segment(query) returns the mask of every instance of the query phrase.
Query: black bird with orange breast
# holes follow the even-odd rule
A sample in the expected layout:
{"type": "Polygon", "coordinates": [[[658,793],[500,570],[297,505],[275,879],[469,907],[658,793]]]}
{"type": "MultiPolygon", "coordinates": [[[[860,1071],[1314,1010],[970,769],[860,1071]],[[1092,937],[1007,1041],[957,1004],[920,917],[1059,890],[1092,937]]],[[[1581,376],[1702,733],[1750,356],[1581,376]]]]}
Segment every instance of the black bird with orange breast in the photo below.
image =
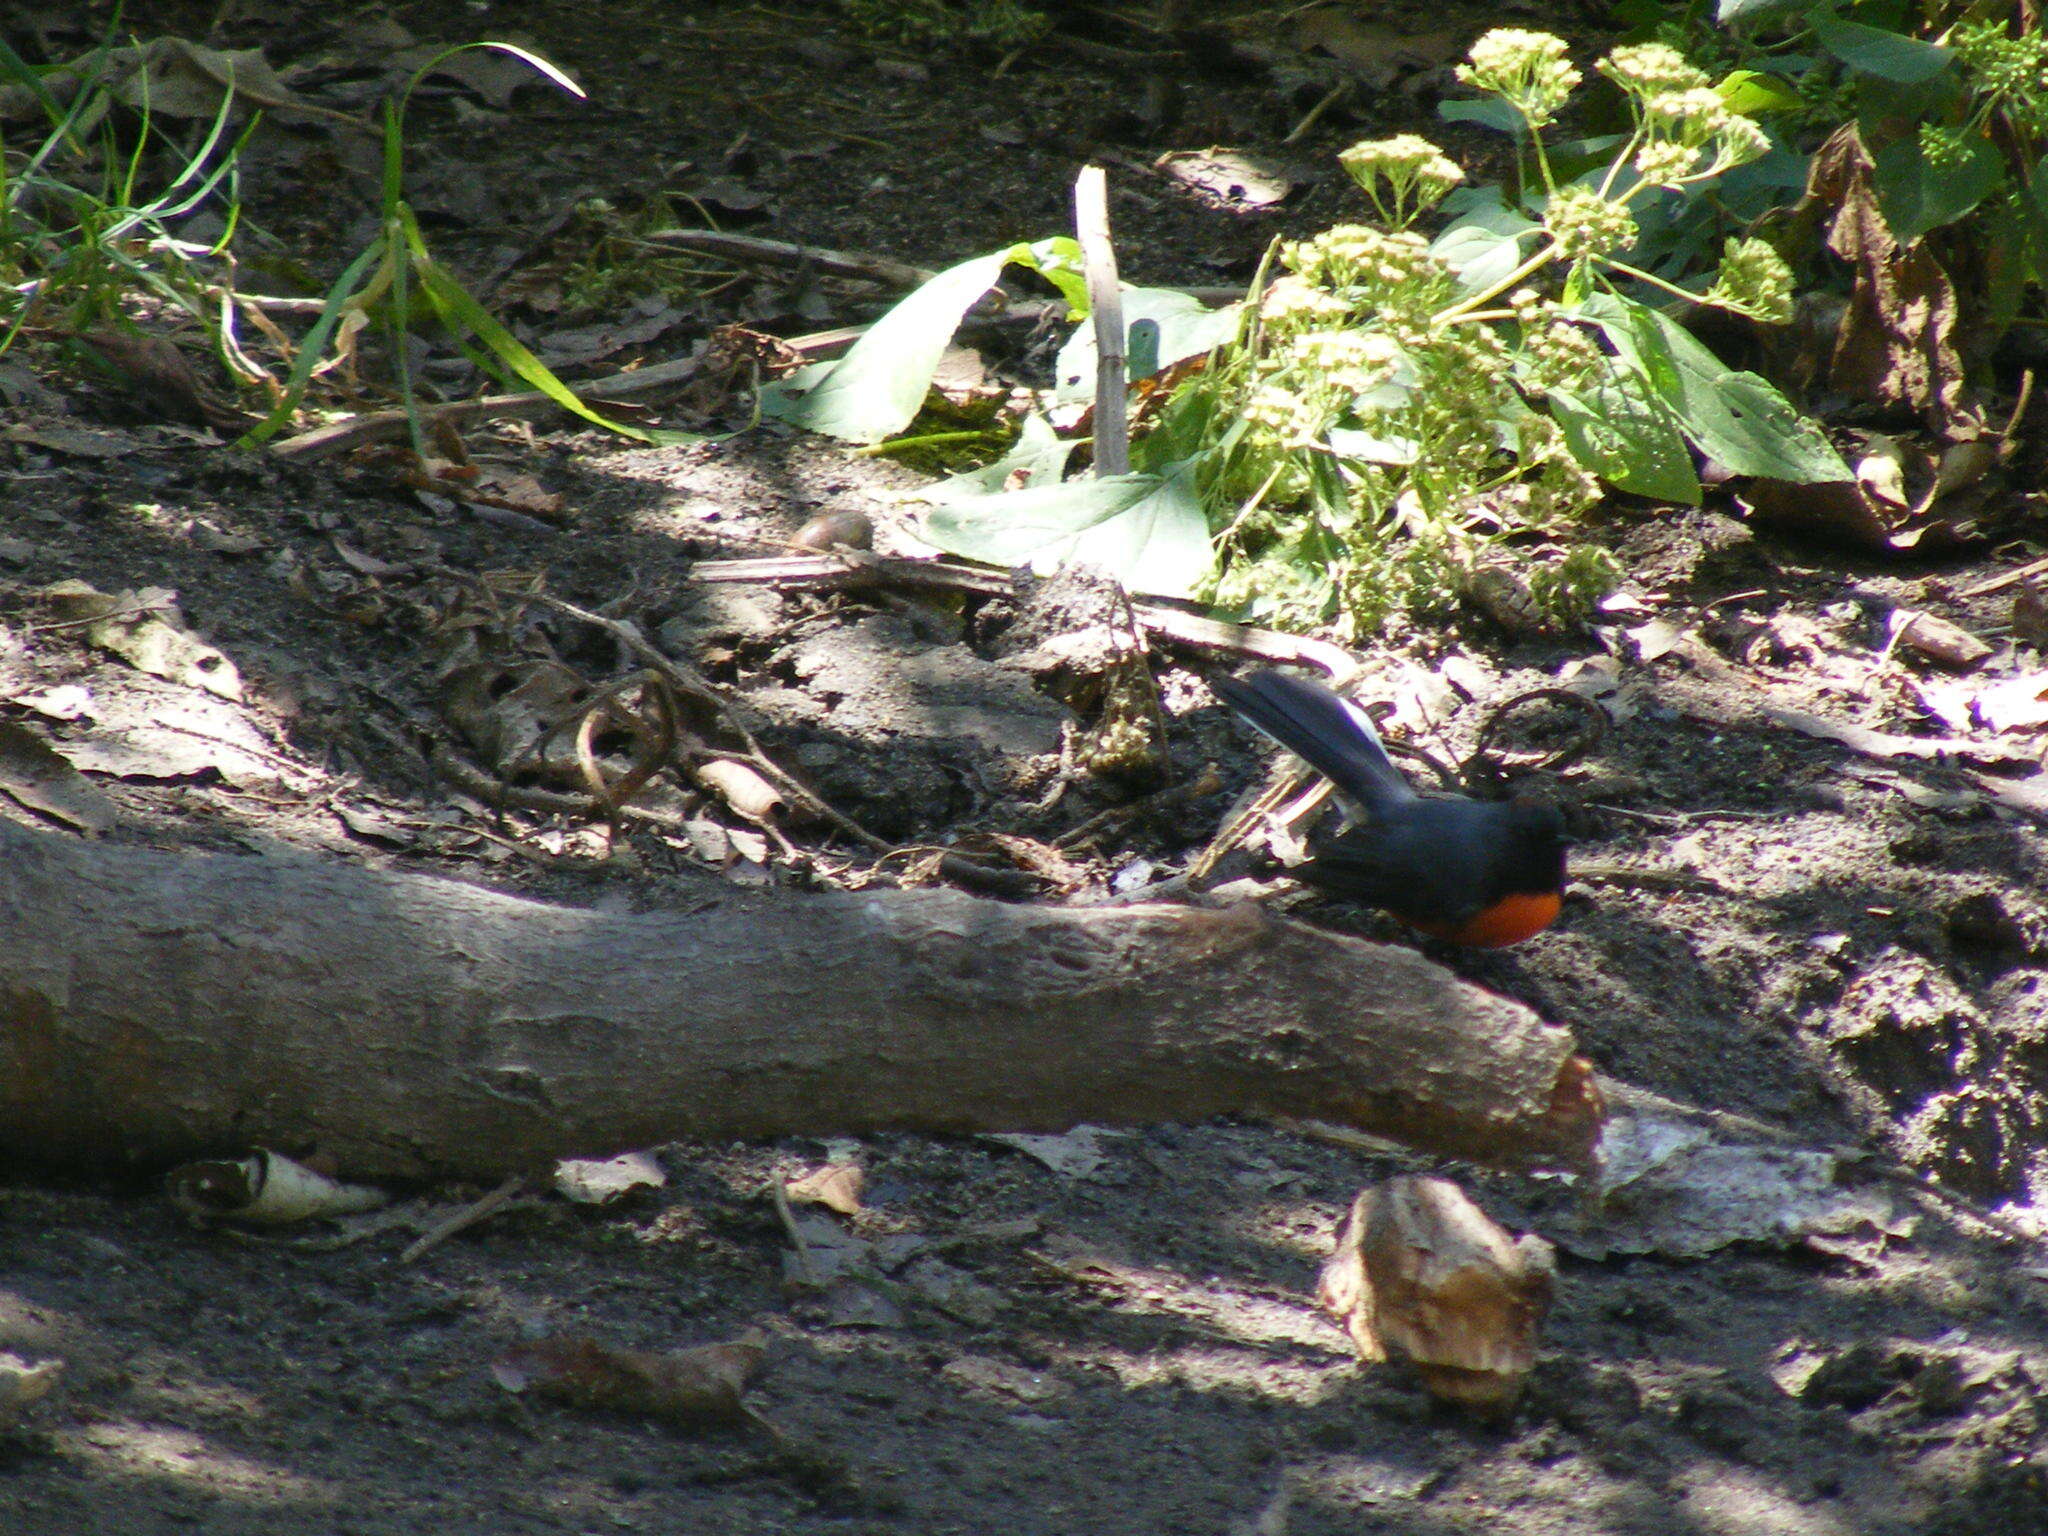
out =
{"type": "Polygon", "coordinates": [[[1557,807],[1529,798],[1494,803],[1460,796],[1419,796],[1388,756],[1366,712],[1323,686],[1276,671],[1262,670],[1244,677],[1211,679],[1212,689],[1241,717],[1329,778],[1363,817],[1362,822],[1315,846],[1313,858],[1290,871],[1294,877],[1337,896],[1382,908],[1422,933],[1469,946],[1500,947],[1521,942],[1551,924],[1560,912],[1568,839],[1557,807]]]}

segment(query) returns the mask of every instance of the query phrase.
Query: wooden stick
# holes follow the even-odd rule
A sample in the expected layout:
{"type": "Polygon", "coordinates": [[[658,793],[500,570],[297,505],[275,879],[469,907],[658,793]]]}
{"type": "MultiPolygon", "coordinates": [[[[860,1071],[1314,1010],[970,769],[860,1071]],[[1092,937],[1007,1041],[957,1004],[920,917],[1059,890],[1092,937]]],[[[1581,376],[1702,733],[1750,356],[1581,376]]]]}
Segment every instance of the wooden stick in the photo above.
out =
{"type": "Polygon", "coordinates": [[[1081,247],[1098,357],[1093,430],[1094,467],[1097,478],[1124,475],[1130,470],[1124,321],[1119,280],[1109,221],[1105,171],[1096,164],[1082,169],[1075,186],[1076,231],[1081,247]]]}
{"type": "Polygon", "coordinates": [[[1568,1034],[1413,953],[1280,921],[1248,904],[1217,910],[1152,905],[1113,910],[1010,904],[941,891],[804,894],[699,886],[681,911],[626,913],[553,907],[451,881],[312,860],[163,852],[32,831],[0,818],[0,1159],[97,1169],[157,1165],[247,1144],[327,1153],[340,1176],[508,1176],[566,1156],[603,1156],[677,1139],[862,1133],[869,1130],[1048,1131],[1252,1111],[1334,1121],[1501,1166],[1583,1166],[1602,1123],[1599,1095],[1568,1034]]]}

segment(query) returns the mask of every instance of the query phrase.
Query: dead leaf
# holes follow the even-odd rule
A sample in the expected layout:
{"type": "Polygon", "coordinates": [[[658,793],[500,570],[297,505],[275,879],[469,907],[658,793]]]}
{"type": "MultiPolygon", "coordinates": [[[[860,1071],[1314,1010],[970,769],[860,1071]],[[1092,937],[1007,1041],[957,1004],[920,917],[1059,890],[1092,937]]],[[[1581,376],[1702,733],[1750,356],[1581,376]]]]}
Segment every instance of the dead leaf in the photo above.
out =
{"type": "Polygon", "coordinates": [[[276,783],[288,773],[244,711],[234,704],[148,677],[121,675],[118,686],[99,687],[90,707],[95,724],[90,735],[53,742],[53,748],[82,772],[151,779],[188,779],[211,771],[234,787],[276,783]]]}
{"type": "Polygon", "coordinates": [[[1955,345],[1958,310],[1956,291],[1925,241],[1902,247],[1884,219],[1873,182],[1873,161],[1854,123],[1841,127],[1813,156],[1806,198],[1835,211],[1828,227],[1827,244],[1852,267],[1854,284],[1848,313],[1843,317],[1830,370],[1830,384],[1857,399],[1916,410],[1942,440],[1976,436],[1980,420],[1965,394],[1965,367],[1955,345]]]}
{"type": "Polygon", "coordinates": [[[861,1210],[861,1195],[864,1182],[864,1170],[853,1164],[830,1164],[802,1178],[785,1183],[785,1193],[791,1202],[819,1204],[849,1218],[861,1210]]]}
{"type": "Polygon", "coordinates": [[[1951,549],[1974,537],[1976,528],[1966,508],[1944,509],[1938,517],[1931,506],[1920,512],[1899,508],[1873,494],[1862,480],[1800,484],[1760,477],[1749,480],[1741,498],[1761,521],[1884,555],[1931,554],[1951,549]]]}
{"type": "Polygon", "coordinates": [[[573,1202],[590,1205],[608,1205],[637,1191],[659,1189],[667,1184],[666,1172],[654,1157],[644,1152],[633,1152],[602,1160],[563,1159],[556,1164],[553,1181],[556,1191],[573,1202]]]}
{"type": "Polygon", "coordinates": [[[1893,1242],[1911,1234],[1913,1220],[1898,1213],[1890,1197],[1878,1191],[1842,1187],[1839,1158],[1823,1151],[1719,1141],[1710,1127],[1691,1119],[1650,1109],[1612,1115],[1601,1136],[1600,1208],[1556,1233],[1562,1246],[1582,1257],[1599,1261],[1615,1254],[1657,1253],[1676,1258],[1698,1258],[1738,1242],[1831,1243],[1868,1232],[1893,1242]]]}
{"type": "Polygon", "coordinates": [[[13,722],[0,722],[0,789],[28,809],[62,821],[93,837],[113,827],[118,815],[112,801],[79,774],[74,765],[32,730],[13,722]]]}
{"type": "Polygon", "coordinates": [[[1911,610],[1897,610],[1892,617],[1894,642],[1899,646],[1913,651],[1951,670],[1966,670],[1977,665],[1993,654],[1995,648],[1978,636],[1932,614],[1911,610]]]}
{"type": "Polygon", "coordinates": [[[211,119],[231,93],[246,103],[272,111],[312,116],[360,127],[358,120],[312,103],[291,92],[258,49],[220,51],[177,37],[159,37],[144,43],[92,53],[45,74],[43,88],[68,100],[90,81],[107,92],[97,109],[90,108],[71,123],[73,132],[87,134],[104,114],[106,101],[164,118],[211,119]]]}
{"type": "Polygon", "coordinates": [[[746,1422],[753,1417],[741,1398],[745,1387],[761,1368],[766,1352],[762,1336],[753,1333],[735,1341],[668,1353],[617,1349],[583,1336],[561,1336],[516,1346],[491,1366],[494,1381],[514,1394],[530,1391],[584,1409],[638,1414],[675,1421],[723,1424],[746,1422]]]}
{"type": "Polygon", "coordinates": [[[1083,1125],[1059,1135],[1012,1133],[989,1134],[983,1138],[1023,1153],[1058,1175],[1068,1178],[1086,1178],[1100,1170],[1107,1157],[1100,1144],[1103,1138],[1125,1134],[1097,1126],[1083,1125]]]}
{"type": "Polygon", "coordinates": [[[1383,91],[1404,73],[1435,68],[1448,62],[1459,49],[1458,32],[1404,33],[1360,20],[1350,7],[1318,6],[1301,14],[1295,21],[1294,40],[1299,48],[1328,55],[1373,92],[1383,91]]]}
{"type": "Polygon", "coordinates": [[[91,458],[113,458],[133,452],[142,446],[138,440],[126,434],[58,426],[38,426],[23,424],[0,429],[0,440],[28,444],[72,457],[91,458]]]}
{"type": "Polygon", "coordinates": [[[1303,178],[1290,166],[1271,156],[1244,150],[1215,148],[1169,152],[1154,162],[1155,168],[1216,206],[1227,209],[1263,208],[1277,205],[1292,194],[1303,178]]]}
{"type": "Polygon", "coordinates": [[[1980,690],[1973,701],[1974,713],[1992,731],[2037,730],[2048,725],[2048,674],[2034,673],[2003,680],[1980,690]]]}
{"type": "Polygon", "coordinates": [[[1532,1366],[1541,1326],[1550,1305],[1554,1268],[1551,1246],[1533,1234],[1514,1239],[1447,1179],[1403,1175],[1362,1191],[1344,1222],[1318,1286],[1318,1302],[1345,1322],[1363,1359],[1406,1358],[1431,1394],[1483,1413],[1496,1413],[1513,1405],[1532,1366]]]}
{"type": "Polygon", "coordinates": [[[118,656],[144,672],[237,701],[243,697],[239,671],[224,654],[187,631],[178,612],[175,592],[154,587],[106,595],[81,581],[70,580],[43,589],[39,595],[67,621],[86,621],[87,641],[118,656]]]}
{"type": "Polygon", "coordinates": [[[517,91],[524,86],[546,86],[545,78],[521,59],[495,48],[468,48],[452,54],[444,53],[430,75],[451,77],[499,111],[508,110],[517,91]]]}

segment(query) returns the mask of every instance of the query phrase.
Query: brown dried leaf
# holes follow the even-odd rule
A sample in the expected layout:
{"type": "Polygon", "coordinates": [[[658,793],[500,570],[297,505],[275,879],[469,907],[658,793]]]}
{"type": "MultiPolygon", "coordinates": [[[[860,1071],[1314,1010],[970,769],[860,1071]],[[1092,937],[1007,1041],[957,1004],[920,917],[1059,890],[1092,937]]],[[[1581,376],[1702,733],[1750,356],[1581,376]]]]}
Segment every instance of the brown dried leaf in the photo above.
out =
{"type": "Polygon", "coordinates": [[[1444,66],[1459,50],[1460,34],[1452,31],[1410,34],[1362,21],[1347,6],[1317,6],[1301,14],[1295,23],[1294,40],[1299,49],[1327,54],[1374,92],[1383,91],[1404,73],[1444,66]]]}
{"type": "Polygon", "coordinates": [[[21,805],[67,824],[89,836],[96,836],[113,826],[118,815],[114,804],[36,733],[14,722],[0,722],[0,789],[21,805]]]}
{"type": "Polygon", "coordinates": [[[1432,1394],[1481,1412],[1500,1412],[1513,1403],[1534,1360],[1538,1338],[1550,1301],[1554,1265],[1550,1245],[1531,1235],[1513,1239],[1447,1179],[1404,1175],[1363,1191],[1342,1226],[1318,1287],[1318,1302],[1345,1322],[1364,1359],[1406,1358],[1432,1394]]]}
{"type": "Polygon", "coordinates": [[[1830,384],[1860,400],[1915,409],[1942,439],[1975,436],[1980,420],[1965,395],[1965,367],[1954,342],[1959,308],[1953,284],[1924,241],[1902,247],[1884,219],[1873,184],[1873,162],[1855,124],[1839,129],[1813,157],[1806,197],[1836,211],[1828,227],[1827,244],[1854,269],[1854,285],[1848,312],[1843,318],[1830,369],[1830,384]]]}
{"type": "Polygon", "coordinates": [[[791,1202],[819,1204],[849,1218],[860,1211],[864,1172],[859,1166],[850,1164],[832,1164],[785,1184],[785,1193],[791,1202]]]}
{"type": "Polygon", "coordinates": [[[578,1408],[631,1413],[684,1422],[725,1424],[751,1419],[741,1395],[765,1358],[765,1342],[756,1334],[738,1340],[669,1353],[616,1349],[584,1336],[562,1336],[515,1346],[492,1365],[492,1377],[509,1393],[531,1391],[578,1408]]]}
{"type": "Polygon", "coordinates": [[[1154,164],[1164,175],[1226,210],[1273,207],[1290,197],[1302,180],[1293,167],[1270,156],[1249,151],[1217,147],[1204,150],[1175,151],[1162,156],[1154,164]]]}

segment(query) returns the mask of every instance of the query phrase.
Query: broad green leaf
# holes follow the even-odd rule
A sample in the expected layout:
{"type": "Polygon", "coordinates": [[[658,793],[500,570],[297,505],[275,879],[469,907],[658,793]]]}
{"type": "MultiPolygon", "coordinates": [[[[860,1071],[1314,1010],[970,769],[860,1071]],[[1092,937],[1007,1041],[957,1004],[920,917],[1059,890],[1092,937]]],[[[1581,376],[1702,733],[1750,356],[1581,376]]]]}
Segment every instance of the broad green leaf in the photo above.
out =
{"type": "Polygon", "coordinates": [[[1804,105],[1802,99],[1787,82],[1775,75],[1752,70],[1736,70],[1724,77],[1715,88],[1728,110],[1754,117],[1770,113],[1795,110],[1804,105]]]}
{"type": "Polygon", "coordinates": [[[1057,288],[1067,305],[1072,318],[1083,318],[1089,311],[1083,260],[1078,240],[1069,236],[1058,236],[1036,242],[1011,254],[1013,260],[1035,270],[1057,288]]]}
{"type": "Polygon", "coordinates": [[[1828,52],[1858,72],[1909,85],[1931,80],[1950,68],[1954,55],[1950,49],[1919,41],[1896,32],[1844,21],[1824,7],[1808,17],[1820,44],[1828,52]]]}
{"type": "MultiPolygon", "coordinates": [[[[1127,287],[1121,291],[1129,352],[1129,328],[1148,318],[1159,326],[1157,366],[1161,371],[1188,358],[1203,355],[1235,338],[1243,315],[1240,303],[1210,309],[1191,295],[1170,289],[1127,287]]],[[[1095,390],[1096,350],[1093,321],[1079,325],[1058,353],[1054,401],[1065,404],[1092,398],[1095,390]]]]}
{"type": "Polygon", "coordinates": [[[1528,255],[1523,241],[1540,232],[1541,226],[1494,197],[1475,201],[1434,239],[1430,251],[1455,271],[1464,292],[1478,292],[1506,278],[1528,255]]]}
{"type": "Polygon", "coordinates": [[[876,443],[903,430],[920,410],[940,360],[965,311],[992,286],[1021,247],[977,257],[939,273],[878,319],[844,356],[834,361],[809,365],[761,389],[759,399],[761,414],[805,429],[857,443],[876,443]]]}
{"type": "Polygon", "coordinates": [[[1974,139],[1956,146],[1957,162],[1937,165],[1926,160],[1919,135],[1910,133],[1874,154],[1872,179],[1886,223],[1900,243],[1912,245],[1930,231],[1964,216],[2004,185],[2006,174],[2003,158],[1988,140],[1974,139]]]}
{"type": "Polygon", "coordinates": [[[1702,451],[1730,471],[1806,484],[1854,478],[1816,423],[1799,413],[1772,384],[1753,374],[1729,370],[1709,350],[1675,322],[1652,308],[1610,293],[1592,295],[1580,309],[1598,324],[1622,358],[1643,380],[1652,395],[1672,412],[1684,432],[1702,451]]]}
{"type": "Polygon", "coordinates": [[[1420,443],[1414,438],[1377,434],[1354,428],[1333,428],[1327,434],[1328,445],[1340,458],[1373,464],[1400,467],[1414,464],[1420,456],[1420,443]]]}
{"type": "Polygon", "coordinates": [[[1545,391],[1552,414],[1574,456],[1584,466],[1621,490],[1655,499],[1689,505],[1700,503],[1700,486],[1682,433],[1672,412],[1652,395],[1644,378],[1619,367],[1578,393],[1555,388],[1545,391]]]}
{"type": "Polygon", "coordinates": [[[997,495],[1015,478],[1019,489],[1060,484],[1077,441],[1060,439],[1046,418],[1034,413],[1024,418],[1017,439],[1007,454],[989,465],[946,478],[916,492],[917,499],[934,502],[954,502],[973,497],[997,495]]]}
{"type": "Polygon", "coordinates": [[[1439,101],[1437,108],[1438,116],[1447,122],[1469,122],[1520,138],[1528,134],[1527,121],[1520,111],[1497,97],[1488,96],[1480,99],[1447,99],[1439,101]]]}
{"type": "Polygon", "coordinates": [[[2030,269],[2033,280],[2038,283],[2048,283],[2048,156],[2044,156],[2032,172],[2025,186],[2024,206],[2031,237],[2029,241],[2030,269]]]}
{"type": "Polygon", "coordinates": [[[1190,466],[1181,464],[1165,475],[1139,474],[1083,480],[949,502],[927,513],[922,536],[929,542],[952,553],[1006,567],[1028,564],[1042,573],[1076,562],[1102,566],[1130,590],[1187,598],[1209,572],[1213,561],[1206,516],[1194,491],[1190,466]]]}
{"type": "Polygon", "coordinates": [[[1807,3],[1807,0],[1719,0],[1716,12],[1716,20],[1723,25],[1740,20],[1750,20],[1796,8],[1807,3]]]}
{"type": "Polygon", "coordinates": [[[1616,151],[1626,142],[1627,135],[1611,134],[1557,142],[1547,147],[1546,154],[1553,177],[1559,185],[1582,182],[1596,187],[1612,162],[1616,151]]]}

